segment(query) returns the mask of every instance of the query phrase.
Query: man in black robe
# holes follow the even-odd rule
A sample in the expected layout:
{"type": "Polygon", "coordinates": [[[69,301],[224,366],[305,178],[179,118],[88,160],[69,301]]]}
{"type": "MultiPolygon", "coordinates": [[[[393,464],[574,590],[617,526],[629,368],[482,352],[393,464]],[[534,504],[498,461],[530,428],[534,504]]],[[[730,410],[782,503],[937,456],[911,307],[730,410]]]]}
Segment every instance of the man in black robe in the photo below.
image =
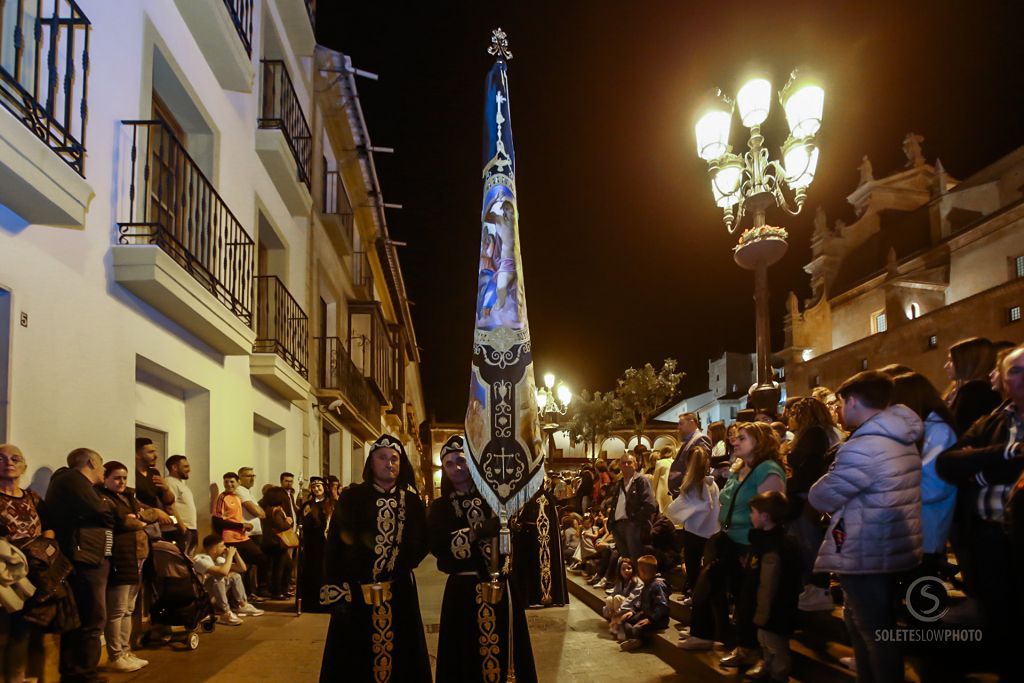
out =
{"type": "Polygon", "coordinates": [[[428,553],[424,506],[416,491],[413,470],[400,440],[385,434],[372,445],[363,472],[363,482],[344,490],[337,502],[326,537],[324,583],[320,598],[321,604],[332,605],[331,619],[325,645],[320,676],[321,683],[336,681],[371,681],[375,683],[431,683],[431,673],[413,571],[428,553]]]}
{"type": "Polygon", "coordinates": [[[323,584],[323,566],[327,524],[330,514],[324,479],[314,475],[310,480],[310,497],[301,507],[301,545],[298,587],[302,610],[308,612],[319,612],[328,611],[327,607],[320,604],[320,591],[323,584]]]}
{"type": "Polygon", "coordinates": [[[561,528],[554,498],[545,487],[517,514],[517,528],[513,538],[514,556],[514,576],[524,603],[529,606],[561,606],[569,603],[562,549],[561,528]]]}
{"type": "Polygon", "coordinates": [[[499,528],[498,520],[473,484],[465,457],[463,437],[455,435],[442,448],[440,456],[442,467],[441,497],[431,503],[428,519],[431,552],[435,555],[439,569],[448,575],[442,604],[437,659],[436,678],[437,682],[482,683],[505,683],[510,676],[509,655],[511,650],[516,683],[535,683],[537,678],[523,603],[517,586],[507,579],[507,564],[501,572],[502,597],[494,604],[487,600],[493,558],[497,550],[494,540],[499,528]]]}

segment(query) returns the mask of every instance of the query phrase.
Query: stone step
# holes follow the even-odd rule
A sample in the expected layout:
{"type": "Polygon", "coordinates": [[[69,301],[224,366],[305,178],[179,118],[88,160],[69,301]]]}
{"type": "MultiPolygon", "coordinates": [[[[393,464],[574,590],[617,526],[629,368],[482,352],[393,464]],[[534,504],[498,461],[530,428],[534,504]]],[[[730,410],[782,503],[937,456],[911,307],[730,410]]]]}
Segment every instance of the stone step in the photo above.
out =
{"type": "MultiPolygon", "coordinates": [[[[690,608],[673,599],[670,603],[670,628],[651,639],[651,651],[668,664],[688,680],[699,681],[734,681],[739,680],[734,669],[722,669],[717,661],[728,652],[720,649],[707,652],[692,652],[682,650],[676,646],[677,634],[676,623],[689,624],[690,608]]],[[[855,679],[854,674],[838,663],[838,658],[851,655],[851,649],[840,642],[829,642],[823,650],[817,642],[812,649],[799,638],[790,641],[793,660],[793,671],[791,681],[804,681],[816,683],[849,683],[855,679]]],[[[600,615],[603,608],[605,595],[604,591],[592,588],[580,576],[569,574],[569,592],[600,615]]],[[[815,623],[820,619],[828,629],[817,633],[831,632],[834,627],[835,615],[827,613],[812,613],[815,623]]],[[[841,616],[837,622],[842,629],[841,616]]]]}

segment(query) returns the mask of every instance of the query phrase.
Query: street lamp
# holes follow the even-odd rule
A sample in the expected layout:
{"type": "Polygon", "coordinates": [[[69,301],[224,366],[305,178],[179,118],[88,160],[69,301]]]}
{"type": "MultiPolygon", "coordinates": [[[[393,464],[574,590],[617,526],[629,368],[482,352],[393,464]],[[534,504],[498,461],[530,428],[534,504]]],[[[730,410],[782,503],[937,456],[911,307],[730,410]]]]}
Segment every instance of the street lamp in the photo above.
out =
{"type": "Polygon", "coordinates": [[[543,378],[544,386],[537,389],[536,397],[538,410],[542,423],[542,430],[548,435],[548,455],[553,454],[555,447],[553,434],[561,429],[557,419],[567,412],[573,396],[568,386],[561,382],[556,383],[557,377],[552,373],[546,373],[543,378]]]}
{"type": "Polygon", "coordinates": [[[808,187],[814,178],[820,153],[814,139],[821,126],[824,100],[824,89],[808,75],[795,70],[779,95],[786,117],[790,133],[782,148],[782,161],[771,160],[760,128],[769,115],[772,96],[771,82],[761,77],[751,78],[737,92],[735,101],[729,100],[717,90],[704,107],[695,127],[698,156],[707,162],[714,201],[723,211],[723,220],[730,235],[741,226],[744,216],[752,215],[752,226],[742,233],[734,250],[734,259],[739,266],[755,273],[757,380],[750,392],[750,403],[753,408],[773,411],[780,398],[780,387],[773,379],[770,363],[770,332],[767,269],[783,257],[788,247],[786,229],[766,225],[766,211],[776,206],[793,216],[803,209],[808,187]],[[734,108],[743,126],[749,128],[748,152],[733,154],[729,141],[734,108]],[[792,205],[783,191],[785,187],[792,196],[792,205]]]}

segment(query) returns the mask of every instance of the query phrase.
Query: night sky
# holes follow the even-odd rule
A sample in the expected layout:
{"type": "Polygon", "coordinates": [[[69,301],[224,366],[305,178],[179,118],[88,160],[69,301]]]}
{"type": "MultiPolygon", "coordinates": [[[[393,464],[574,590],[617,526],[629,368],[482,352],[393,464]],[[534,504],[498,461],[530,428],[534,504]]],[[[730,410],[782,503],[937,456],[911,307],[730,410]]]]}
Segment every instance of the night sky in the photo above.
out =
{"type": "MultiPolygon", "coordinates": [[[[961,179],[1024,143],[1024,49],[1018,35],[1024,15],[1015,2],[844,3],[750,2],[348,2],[319,0],[318,41],[350,55],[356,67],[379,74],[379,82],[358,79],[362,103],[373,144],[397,148],[395,155],[376,155],[384,198],[405,208],[387,212],[392,238],[409,243],[400,253],[420,347],[428,411],[440,421],[461,421],[465,411],[471,350],[480,229],[483,79],[493,60],[486,53],[492,28],[504,27],[514,56],[509,71],[524,277],[536,368],[562,377],[574,389],[609,390],[625,368],[674,356],[689,376],[680,389],[686,395],[707,389],[706,361],[725,350],[753,351],[752,275],[732,263],[730,238],[710,194],[705,163],[696,156],[693,128],[700,98],[714,85],[733,95],[751,68],[767,68],[778,91],[793,67],[806,63],[824,75],[826,96],[818,173],[800,217],[770,211],[769,222],[790,229],[791,251],[771,272],[775,350],[781,346],[784,296],[792,289],[802,299],[811,294],[805,272],[814,209],[823,204],[830,222],[856,219],[845,197],[856,188],[861,155],[869,154],[878,178],[903,167],[902,139],[909,130],[920,133],[928,162],[940,157],[948,173],[961,179]]],[[[785,136],[785,118],[776,100],[764,133],[774,159],[785,136]]],[[[734,121],[732,146],[746,148],[745,130],[734,121]]]]}

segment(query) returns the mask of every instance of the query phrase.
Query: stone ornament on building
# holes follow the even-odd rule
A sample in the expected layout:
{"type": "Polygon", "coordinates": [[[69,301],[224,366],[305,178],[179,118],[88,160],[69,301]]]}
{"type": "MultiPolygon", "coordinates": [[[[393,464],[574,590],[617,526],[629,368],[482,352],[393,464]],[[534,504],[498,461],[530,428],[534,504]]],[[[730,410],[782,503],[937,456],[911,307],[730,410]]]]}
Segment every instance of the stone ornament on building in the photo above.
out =
{"type": "Polygon", "coordinates": [[[903,151],[907,158],[907,162],[905,166],[908,168],[917,168],[925,165],[925,161],[922,150],[921,143],[925,140],[924,136],[911,132],[906,135],[903,141],[903,151]]]}
{"type": "Polygon", "coordinates": [[[872,163],[867,155],[864,155],[858,169],[860,173],[860,178],[858,187],[874,180],[872,163]]]}

